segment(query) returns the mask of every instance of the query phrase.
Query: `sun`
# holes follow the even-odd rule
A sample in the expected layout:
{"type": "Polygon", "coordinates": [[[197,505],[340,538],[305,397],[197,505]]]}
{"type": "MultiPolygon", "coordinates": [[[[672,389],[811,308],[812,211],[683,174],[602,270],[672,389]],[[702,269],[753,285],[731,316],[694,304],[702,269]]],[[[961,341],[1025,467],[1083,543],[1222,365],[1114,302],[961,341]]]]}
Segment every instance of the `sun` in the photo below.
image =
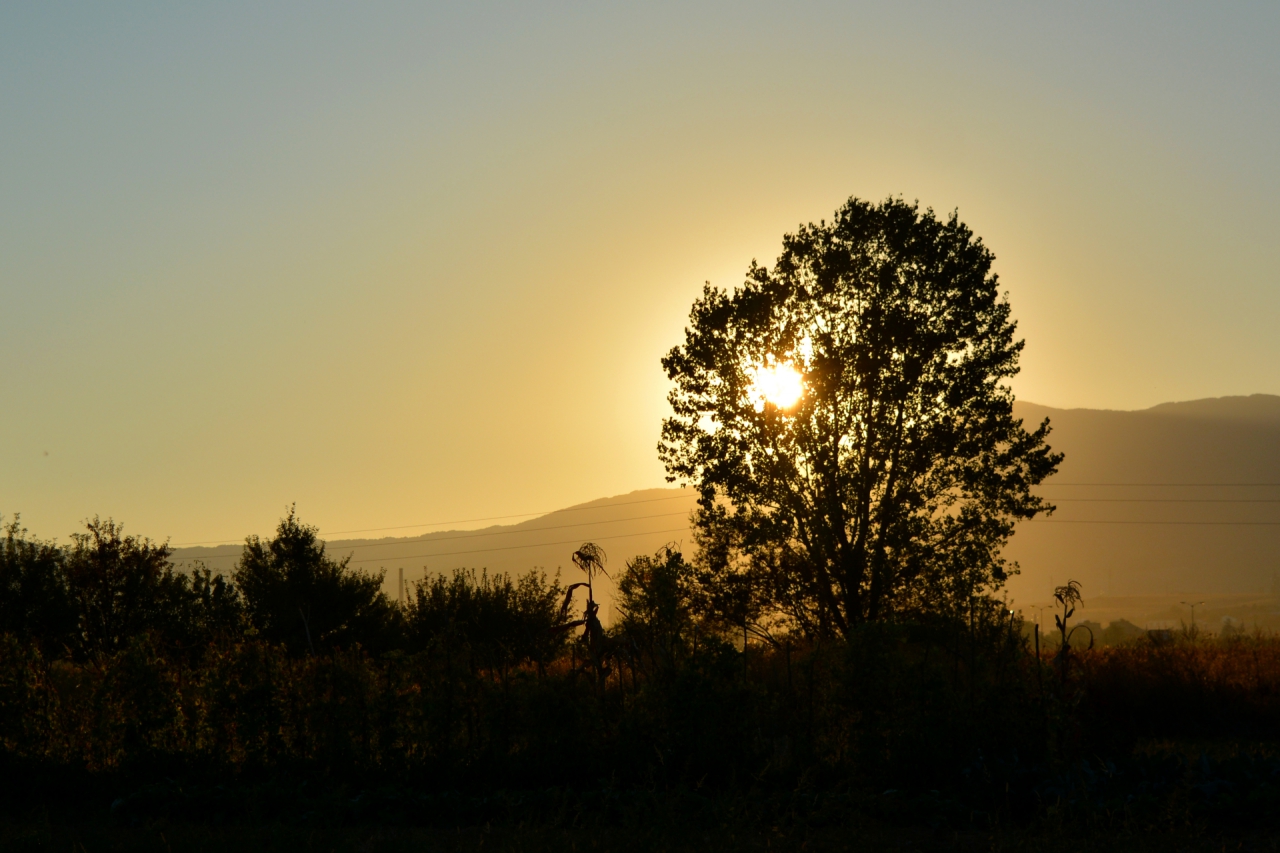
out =
{"type": "Polygon", "coordinates": [[[762,411],[766,402],[785,410],[795,405],[804,394],[803,377],[789,364],[784,362],[771,365],[752,368],[749,372],[752,378],[750,394],[754,402],[756,411],[762,411]]]}

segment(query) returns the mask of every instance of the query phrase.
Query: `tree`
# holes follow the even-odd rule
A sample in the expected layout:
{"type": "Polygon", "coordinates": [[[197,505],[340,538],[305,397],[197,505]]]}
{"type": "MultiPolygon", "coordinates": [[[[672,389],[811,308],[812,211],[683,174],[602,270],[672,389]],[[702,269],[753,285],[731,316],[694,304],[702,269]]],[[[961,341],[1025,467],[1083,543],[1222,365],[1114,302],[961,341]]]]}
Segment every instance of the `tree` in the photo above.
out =
{"type": "Polygon", "coordinates": [[[1017,522],[1053,509],[1030,490],[1055,470],[1061,456],[1049,450],[1047,420],[1030,432],[1013,415],[1008,379],[1016,375],[1022,346],[992,267],[994,256],[954,214],[942,222],[930,211],[894,198],[877,205],[851,198],[829,223],[810,224],[785,237],[782,252],[772,271],[753,262],[742,287],[731,293],[707,287],[693,307],[683,346],[676,346],[661,362],[674,384],[658,450],[671,480],[692,483],[701,493],[694,520],[704,581],[713,588],[739,590],[729,598],[761,632],[780,619],[811,634],[848,633],[856,624],[919,608],[963,608],[969,597],[998,586],[1014,567],[1000,555],[1017,522]]]}
{"type": "Polygon", "coordinates": [[[244,627],[244,602],[236,586],[221,575],[198,563],[188,575],[178,575],[180,591],[170,605],[170,635],[176,642],[194,650],[218,637],[237,638],[242,635],[244,627]]]}
{"type": "Polygon", "coordinates": [[[689,654],[696,625],[693,569],[673,546],[666,546],[653,556],[641,555],[628,562],[617,584],[617,607],[620,617],[613,631],[629,654],[633,665],[643,670],[668,674],[675,671],[678,662],[689,654]]]}
{"type": "MultiPolygon", "coordinates": [[[[50,544],[27,543],[25,554],[43,554],[42,574],[54,579],[54,560],[58,565],[57,580],[46,580],[49,606],[57,606],[58,595],[65,594],[71,601],[74,629],[69,645],[82,655],[118,652],[133,637],[148,633],[171,650],[197,652],[217,635],[235,634],[241,629],[243,606],[234,587],[208,569],[199,566],[190,574],[176,572],[170,561],[171,550],[167,544],[156,545],[149,539],[123,535],[123,525],[96,517],[87,523],[85,532],[72,535],[72,546],[64,552],[50,544]]],[[[23,553],[14,547],[16,526],[11,524],[8,549],[11,554],[23,553]]]]}
{"type": "Polygon", "coordinates": [[[394,642],[398,613],[382,591],[383,575],[360,572],[349,567],[350,557],[335,561],[327,555],[316,528],[300,523],[293,507],[280,523],[274,539],[263,541],[257,536],[248,537],[233,577],[244,598],[249,621],[265,639],[285,644],[294,654],[319,652],[356,643],[377,649],[394,642]]]}
{"type": "Polygon", "coordinates": [[[36,642],[47,654],[75,644],[77,627],[76,609],[69,590],[64,570],[63,552],[56,544],[30,538],[16,515],[0,533],[0,633],[36,642]]]}
{"type": "Polygon", "coordinates": [[[145,537],[125,536],[122,524],[96,517],[86,523],[86,532],[74,534],[64,562],[68,587],[78,614],[78,644],[80,652],[109,654],[120,650],[130,638],[149,632],[168,640],[181,640],[186,628],[179,620],[191,593],[189,579],[175,573],[169,559],[171,551],[167,544],[158,545],[145,537]]]}

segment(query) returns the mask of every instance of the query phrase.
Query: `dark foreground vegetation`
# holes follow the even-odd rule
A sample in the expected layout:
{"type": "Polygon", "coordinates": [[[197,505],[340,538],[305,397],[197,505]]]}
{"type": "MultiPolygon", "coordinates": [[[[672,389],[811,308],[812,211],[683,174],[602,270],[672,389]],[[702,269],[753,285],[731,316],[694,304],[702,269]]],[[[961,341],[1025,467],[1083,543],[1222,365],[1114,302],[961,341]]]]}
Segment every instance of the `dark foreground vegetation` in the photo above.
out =
{"type": "Polygon", "coordinates": [[[844,638],[819,641],[781,633],[742,645],[742,631],[700,602],[695,569],[672,551],[632,561],[617,574],[620,620],[595,634],[580,609],[564,609],[565,588],[537,573],[518,580],[464,572],[420,584],[404,609],[385,599],[377,575],[359,574],[326,556],[313,531],[289,516],[271,541],[250,540],[234,579],[174,572],[165,549],[98,521],[66,548],[30,538],[13,523],[0,543],[0,847],[7,849],[165,849],[664,848],[880,848],[897,844],[978,849],[1114,841],[1132,849],[1267,839],[1280,828],[1280,640],[1270,637],[1176,638],[1059,654],[1045,641],[1040,657],[1018,618],[995,600],[974,597],[963,612],[866,623],[844,638]]]}

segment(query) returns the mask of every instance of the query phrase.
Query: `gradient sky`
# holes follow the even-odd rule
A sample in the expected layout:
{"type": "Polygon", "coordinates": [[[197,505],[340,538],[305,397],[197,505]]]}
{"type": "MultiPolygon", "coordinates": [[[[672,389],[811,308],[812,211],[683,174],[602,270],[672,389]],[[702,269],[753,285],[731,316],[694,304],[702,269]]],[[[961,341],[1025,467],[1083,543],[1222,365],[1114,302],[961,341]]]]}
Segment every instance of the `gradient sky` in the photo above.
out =
{"type": "Polygon", "coordinates": [[[1251,4],[689,4],[220,4],[7,4],[0,12],[0,504],[39,535],[64,537],[95,512],[122,520],[127,530],[184,543],[269,532],[288,503],[326,531],[541,510],[663,483],[655,447],[667,387],[657,359],[680,340],[688,309],[704,281],[735,286],[752,258],[772,263],[784,232],[829,215],[845,198],[896,195],[960,215],[993,249],[1027,344],[1018,396],[1048,405],[1129,408],[1202,397],[1280,390],[1280,4],[1251,4]]]}

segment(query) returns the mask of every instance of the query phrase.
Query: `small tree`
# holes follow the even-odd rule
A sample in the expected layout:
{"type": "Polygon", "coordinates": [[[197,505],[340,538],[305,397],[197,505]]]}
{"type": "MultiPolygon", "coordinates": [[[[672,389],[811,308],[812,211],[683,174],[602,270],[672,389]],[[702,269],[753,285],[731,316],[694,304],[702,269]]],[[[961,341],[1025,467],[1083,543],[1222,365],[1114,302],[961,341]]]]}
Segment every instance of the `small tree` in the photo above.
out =
{"type": "Polygon", "coordinates": [[[73,534],[71,547],[65,555],[65,570],[69,590],[76,606],[78,620],[77,645],[82,654],[113,653],[124,647],[129,639],[150,632],[169,641],[180,640],[184,630],[180,615],[191,592],[186,578],[174,572],[170,559],[171,550],[167,544],[157,545],[148,538],[123,535],[123,525],[96,517],[87,523],[85,532],[73,534]]]}
{"type": "Polygon", "coordinates": [[[194,649],[216,638],[230,639],[239,637],[246,626],[244,603],[235,585],[222,575],[214,572],[202,564],[196,564],[188,576],[178,576],[183,592],[174,602],[174,638],[189,648],[194,649]]]}
{"type": "Polygon", "coordinates": [[[393,643],[398,626],[398,611],[382,591],[383,574],[364,573],[349,568],[350,556],[339,561],[328,557],[316,528],[301,523],[293,507],[281,521],[274,538],[266,542],[253,535],[247,539],[233,578],[244,596],[249,622],[265,639],[285,644],[293,654],[314,653],[359,643],[367,647],[382,648],[393,643]]]}
{"type": "Polygon", "coordinates": [[[15,516],[4,528],[0,540],[0,633],[35,641],[46,654],[76,645],[78,622],[76,608],[65,576],[63,551],[54,543],[31,538],[15,516]]]}
{"type": "Polygon", "coordinates": [[[679,551],[667,545],[653,556],[639,556],[629,562],[618,582],[617,608],[621,616],[613,631],[641,668],[662,672],[672,672],[679,659],[691,650],[693,633],[696,627],[694,608],[696,590],[693,570],[679,551]]]}
{"type": "Polygon", "coordinates": [[[171,550],[167,544],[158,545],[145,537],[125,536],[122,525],[95,517],[82,533],[72,535],[72,544],[62,557],[67,592],[74,606],[76,627],[73,648],[82,655],[109,654],[121,650],[130,639],[148,633],[171,652],[194,652],[216,636],[238,633],[242,627],[242,605],[235,587],[202,566],[189,575],[175,570],[170,560],[171,550]]]}

